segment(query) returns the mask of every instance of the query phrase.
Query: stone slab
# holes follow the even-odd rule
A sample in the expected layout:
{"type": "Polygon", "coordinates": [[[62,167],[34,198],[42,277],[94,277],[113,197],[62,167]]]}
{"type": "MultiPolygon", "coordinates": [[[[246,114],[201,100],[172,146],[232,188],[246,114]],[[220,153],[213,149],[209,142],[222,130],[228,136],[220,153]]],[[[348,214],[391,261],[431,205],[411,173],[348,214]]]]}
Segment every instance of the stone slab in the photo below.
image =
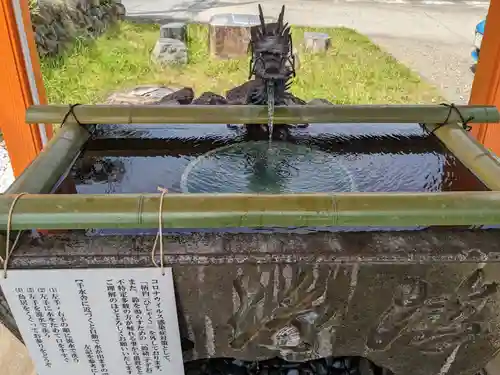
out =
{"type": "Polygon", "coordinates": [[[176,65],[183,64],[187,64],[188,60],[188,50],[186,44],[179,40],[170,38],[160,38],[156,43],[152,52],[152,59],[158,63],[166,65],[170,65],[171,64],[176,65]]]}
{"type": "Polygon", "coordinates": [[[169,23],[165,24],[160,27],[160,38],[175,39],[187,43],[187,25],[184,23],[176,22],[174,23],[169,23]]]}

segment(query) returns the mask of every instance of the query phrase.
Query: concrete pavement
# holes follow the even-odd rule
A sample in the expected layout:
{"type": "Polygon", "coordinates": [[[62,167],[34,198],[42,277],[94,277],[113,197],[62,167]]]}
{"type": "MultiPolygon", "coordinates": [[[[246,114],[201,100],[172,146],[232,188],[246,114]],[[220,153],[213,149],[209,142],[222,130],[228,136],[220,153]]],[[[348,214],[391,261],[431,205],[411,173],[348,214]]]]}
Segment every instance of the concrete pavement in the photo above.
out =
{"type": "Polygon", "coordinates": [[[122,0],[130,17],[165,22],[169,20],[193,20],[207,23],[212,15],[223,13],[245,13],[256,14],[257,4],[261,3],[266,14],[277,15],[282,4],[287,5],[286,18],[291,24],[311,26],[343,26],[352,28],[368,36],[376,43],[438,87],[447,100],[459,103],[467,102],[473,75],[470,70],[471,64],[470,52],[472,47],[475,25],[487,14],[488,1],[448,0],[335,0],[331,1],[307,0],[268,0],[262,1],[240,0],[163,0],[159,1],[145,0],[122,0]]]}
{"type": "Polygon", "coordinates": [[[6,375],[37,375],[34,365],[25,346],[20,342],[0,323],[0,364],[1,374],[6,375]]]}
{"type": "Polygon", "coordinates": [[[388,5],[394,8],[403,6],[417,13],[434,8],[442,8],[446,11],[455,12],[458,10],[465,12],[476,9],[486,10],[489,5],[489,0],[318,0],[285,0],[281,1],[269,0],[256,1],[238,0],[121,0],[126,7],[129,15],[135,17],[144,17],[162,19],[168,18],[181,19],[193,19],[199,14],[209,10],[214,10],[221,13],[225,8],[235,6],[241,6],[247,9],[252,8],[257,4],[260,3],[264,6],[275,3],[284,3],[291,7],[299,7],[304,8],[311,14],[317,13],[321,18],[322,16],[316,11],[317,7],[334,9],[338,7],[349,6],[357,8],[372,7],[379,7],[382,5],[388,5]]]}

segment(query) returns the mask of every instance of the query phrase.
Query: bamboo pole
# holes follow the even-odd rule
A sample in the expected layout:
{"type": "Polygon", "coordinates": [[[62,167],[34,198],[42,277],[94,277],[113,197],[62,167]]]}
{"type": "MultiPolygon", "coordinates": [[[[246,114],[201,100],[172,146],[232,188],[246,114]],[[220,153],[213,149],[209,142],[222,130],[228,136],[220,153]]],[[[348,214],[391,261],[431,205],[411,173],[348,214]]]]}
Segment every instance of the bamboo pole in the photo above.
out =
{"type": "MultiPolygon", "coordinates": [[[[165,228],[207,228],[245,227],[358,226],[367,226],[466,225],[485,225],[500,224],[500,192],[453,192],[449,193],[365,193],[272,195],[256,194],[169,194],[164,197],[162,216],[165,228]]],[[[12,220],[12,230],[19,230],[32,228],[49,229],[126,228],[154,228],[158,226],[159,194],[77,195],[64,195],[29,195],[21,197],[17,202],[12,220]]],[[[0,197],[0,230],[7,227],[7,213],[15,196],[4,195],[0,197]]]]}
{"type": "Polygon", "coordinates": [[[425,127],[435,135],[446,147],[450,152],[454,155],[488,188],[496,191],[500,190],[500,162],[475,139],[460,126],[457,124],[450,124],[446,126],[440,126],[426,123],[425,127]]]}
{"type": "Polygon", "coordinates": [[[83,146],[90,136],[89,132],[83,127],[71,122],[66,124],[58,130],[56,134],[38,156],[24,171],[7,190],[5,194],[15,194],[23,192],[33,194],[37,194],[50,193],[56,184],[60,179],[69,169],[80,152],[83,146]]]}
{"type": "MultiPolygon", "coordinates": [[[[128,106],[118,105],[82,105],[74,108],[74,113],[79,122],[83,124],[183,124],[267,123],[268,117],[267,107],[250,105],[223,105],[214,107],[209,105],[169,106],[132,105],[128,106]]],[[[293,105],[291,106],[276,107],[274,117],[277,124],[310,123],[442,123],[448,118],[447,123],[455,123],[461,121],[458,112],[441,105],[367,105],[303,106],[293,105]]],[[[60,123],[69,110],[68,105],[36,105],[29,108],[26,113],[26,123],[42,122],[60,123]]],[[[493,106],[456,106],[464,118],[474,117],[472,122],[489,123],[500,122],[500,118],[497,108],[493,106]]]]}

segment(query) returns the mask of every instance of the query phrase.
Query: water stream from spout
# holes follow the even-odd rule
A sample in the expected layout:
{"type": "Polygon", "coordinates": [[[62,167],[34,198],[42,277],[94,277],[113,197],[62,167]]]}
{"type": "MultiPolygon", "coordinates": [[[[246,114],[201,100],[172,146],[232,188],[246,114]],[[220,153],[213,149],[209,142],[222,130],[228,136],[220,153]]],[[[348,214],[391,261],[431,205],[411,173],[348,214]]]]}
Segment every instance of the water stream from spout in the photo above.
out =
{"type": "Polygon", "coordinates": [[[273,142],[272,141],[273,134],[274,118],[275,105],[274,88],[274,84],[271,80],[267,84],[267,94],[268,116],[268,129],[269,143],[273,142]]]}

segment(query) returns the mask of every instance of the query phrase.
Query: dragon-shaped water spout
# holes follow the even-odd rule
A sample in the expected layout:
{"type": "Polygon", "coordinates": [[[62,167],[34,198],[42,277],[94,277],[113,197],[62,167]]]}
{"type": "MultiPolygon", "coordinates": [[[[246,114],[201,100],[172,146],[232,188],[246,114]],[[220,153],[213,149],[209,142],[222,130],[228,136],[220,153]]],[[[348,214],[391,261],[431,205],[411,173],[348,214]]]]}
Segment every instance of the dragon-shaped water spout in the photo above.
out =
{"type": "MultiPolygon", "coordinates": [[[[272,116],[274,109],[274,105],[305,104],[305,102],[288,92],[296,73],[292,39],[289,26],[284,20],[285,6],[282,6],[277,22],[266,24],[261,5],[258,5],[260,24],[251,28],[251,40],[249,44],[249,50],[251,54],[249,79],[247,83],[249,87],[243,104],[268,105],[270,118],[268,124],[246,124],[247,132],[259,138],[258,133],[264,131],[273,135],[273,131],[279,136],[283,135],[283,131],[293,125],[285,124],[279,124],[274,128],[272,116]]],[[[231,91],[228,95],[229,99],[231,91]]]]}
{"type": "Polygon", "coordinates": [[[291,84],[291,80],[295,75],[295,63],[293,53],[292,40],[289,25],[284,23],[284,13],[285,7],[283,6],[276,23],[266,25],[261,5],[259,5],[259,13],[260,25],[251,29],[251,40],[249,46],[251,54],[249,79],[254,78],[257,84],[248,93],[246,104],[253,104],[268,105],[269,120],[267,125],[262,125],[271,136],[274,128],[273,123],[274,105],[284,105],[287,91],[291,84]]]}
{"type": "MultiPolygon", "coordinates": [[[[286,138],[288,134],[287,130],[291,127],[305,127],[309,124],[277,124],[271,128],[274,105],[280,106],[287,105],[304,105],[308,103],[289,92],[295,73],[295,60],[290,27],[284,20],[285,7],[283,6],[276,22],[266,24],[261,6],[258,5],[260,24],[251,28],[251,38],[248,49],[251,56],[249,78],[247,82],[228,91],[225,97],[211,92],[206,92],[194,100],[192,98],[192,91],[189,87],[167,96],[163,102],[157,104],[171,105],[175,104],[206,105],[222,105],[226,104],[243,105],[268,105],[270,117],[268,124],[245,124],[247,139],[254,140],[266,139],[270,137],[278,139],[286,138]],[[187,103],[187,94],[191,95],[187,103]]],[[[323,99],[315,99],[308,104],[332,104],[323,99]]]]}

